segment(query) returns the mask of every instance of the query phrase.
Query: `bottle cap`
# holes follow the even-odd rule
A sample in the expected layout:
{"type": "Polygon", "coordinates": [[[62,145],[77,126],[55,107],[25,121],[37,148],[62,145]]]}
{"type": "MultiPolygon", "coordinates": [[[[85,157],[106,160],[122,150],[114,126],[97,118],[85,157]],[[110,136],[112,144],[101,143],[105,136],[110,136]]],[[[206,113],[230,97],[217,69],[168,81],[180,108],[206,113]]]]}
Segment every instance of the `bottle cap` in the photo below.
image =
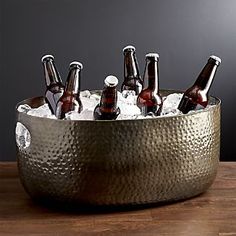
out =
{"type": "Polygon", "coordinates": [[[214,55],[212,55],[211,54],[210,59],[216,60],[215,61],[219,63],[217,63],[218,65],[221,64],[221,59],[218,57],[214,55]]]}
{"type": "Polygon", "coordinates": [[[54,56],[52,55],[45,55],[41,58],[41,62],[43,62],[50,59],[53,60],[54,60],[54,56]]]}
{"type": "Polygon", "coordinates": [[[80,68],[81,69],[83,69],[83,64],[77,61],[72,61],[74,62],[71,62],[69,66],[71,67],[76,66],[80,68]]]}
{"type": "Polygon", "coordinates": [[[123,52],[130,51],[135,51],[136,50],[134,46],[130,45],[127,46],[123,48],[123,52]]]}
{"type": "Polygon", "coordinates": [[[104,81],[105,85],[110,86],[108,87],[113,87],[117,86],[118,82],[118,81],[117,77],[113,76],[114,75],[110,75],[106,77],[104,81]]]}
{"type": "Polygon", "coordinates": [[[153,57],[159,59],[159,54],[157,53],[148,53],[147,52],[146,57],[153,57]]]}
{"type": "Polygon", "coordinates": [[[150,53],[146,54],[146,59],[149,58],[147,59],[152,59],[153,60],[154,58],[155,61],[159,61],[159,54],[155,53],[150,53]]]}

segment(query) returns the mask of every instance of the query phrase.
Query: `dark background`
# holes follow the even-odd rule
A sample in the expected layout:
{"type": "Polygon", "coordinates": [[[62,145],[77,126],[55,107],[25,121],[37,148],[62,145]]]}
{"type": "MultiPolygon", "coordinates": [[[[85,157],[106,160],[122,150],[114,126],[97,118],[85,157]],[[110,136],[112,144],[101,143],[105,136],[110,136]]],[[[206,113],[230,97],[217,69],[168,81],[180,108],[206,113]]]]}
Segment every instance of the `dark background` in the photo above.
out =
{"type": "Polygon", "coordinates": [[[15,149],[14,136],[15,114],[14,110],[16,103],[26,98],[43,94],[45,89],[42,68],[40,60],[42,55],[49,53],[54,55],[60,72],[65,81],[69,63],[73,60],[80,60],[84,65],[82,84],[82,89],[102,89],[104,77],[109,74],[115,74],[122,82],[123,68],[123,61],[122,48],[128,44],[132,44],[136,47],[140,68],[143,74],[145,52],[158,52],[160,56],[160,88],[172,88],[184,90],[191,85],[211,54],[216,54],[222,58],[222,64],[219,69],[210,93],[221,98],[223,103],[222,110],[222,137],[221,160],[236,160],[235,122],[236,66],[236,0],[147,0],[143,1],[131,0],[44,0],[0,0],[0,52],[1,124],[0,160],[15,160],[15,149]]]}

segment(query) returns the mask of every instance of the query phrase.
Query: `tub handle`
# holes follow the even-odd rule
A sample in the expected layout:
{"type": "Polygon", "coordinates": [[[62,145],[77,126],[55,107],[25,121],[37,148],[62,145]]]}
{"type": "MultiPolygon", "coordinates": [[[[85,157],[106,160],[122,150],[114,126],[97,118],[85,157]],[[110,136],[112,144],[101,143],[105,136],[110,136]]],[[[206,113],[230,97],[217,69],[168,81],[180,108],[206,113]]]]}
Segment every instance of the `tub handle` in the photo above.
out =
{"type": "Polygon", "coordinates": [[[18,118],[16,122],[15,129],[15,138],[17,147],[21,150],[23,150],[29,148],[31,143],[32,138],[30,133],[30,129],[28,127],[27,122],[28,121],[22,118],[22,114],[20,112],[18,115],[18,118]],[[23,120],[27,121],[25,122],[23,122],[23,120]]]}

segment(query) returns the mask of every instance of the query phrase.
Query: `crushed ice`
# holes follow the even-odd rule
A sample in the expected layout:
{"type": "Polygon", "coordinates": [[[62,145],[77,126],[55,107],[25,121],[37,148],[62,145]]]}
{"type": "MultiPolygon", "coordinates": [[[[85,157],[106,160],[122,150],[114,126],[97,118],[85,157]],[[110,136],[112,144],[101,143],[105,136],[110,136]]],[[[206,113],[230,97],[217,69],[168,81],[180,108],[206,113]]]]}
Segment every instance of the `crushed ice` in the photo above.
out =
{"type": "MultiPolygon", "coordinates": [[[[120,109],[121,113],[117,118],[118,120],[129,119],[141,119],[150,118],[150,116],[146,117],[142,116],[140,110],[136,104],[137,96],[131,91],[123,91],[122,93],[118,92],[118,99],[117,104],[120,109]]],[[[89,90],[85,90],[80,92],[81,101],[83,105],[83,110],[81,113],[73,112],[69,112],[65,115],[67,120],[93,120],[93,111],[95,107],[100,101],[100,95],[96,94],[91,94],[89,90]]],[[[163,106],[161,116],[170,116],[180,114],[180,112],[177,108],[183,94],[181,93],[174,93],[167,96],[168,97],[163,97],[163,106]]],[[[19,112],[27,113],[29,115],[54,119],[56,119],[56,116],[52,114],[51,110],[49,108],[48,104],[45,104],[37,108],[31,108],[29,105],[25,104],[19,106],[18,109],[19,112]]]]}
{"type": "Polygon", "coordinates": [[[178,109],[178,106],[183,95],[182,93],[174,93],[167,96],[168,97],[163,97],[163,106],[161,114],[161,116],[166,116],[177,115],[181,113],[178,109]]]}
{"type": "Polygon", "coordinates": [[[16,109],[20,112],[27,113],[28,115],[40,117],[44,117],[52,119],[57,119],[55,115],[53,115],[47,103],[46,103],[41,106],[37,108],[32,108],[28,105],[27,104],[21,105],[16,109]]]}

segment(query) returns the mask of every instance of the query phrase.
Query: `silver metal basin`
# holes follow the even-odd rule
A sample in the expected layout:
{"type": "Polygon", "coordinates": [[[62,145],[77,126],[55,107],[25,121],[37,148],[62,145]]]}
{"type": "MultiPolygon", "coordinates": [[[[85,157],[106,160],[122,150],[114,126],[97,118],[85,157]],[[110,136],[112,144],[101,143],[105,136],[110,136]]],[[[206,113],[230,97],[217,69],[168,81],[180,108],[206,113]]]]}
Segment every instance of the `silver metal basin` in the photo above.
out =
{"type": "MultiPolygon", "coordinates": [[[[173,201],[192,197],[206,191],[213,182],[216,175],[220,150],[220,100],[211,96],[210,103],[215,106],[191,114],[140,120],[92,121],[67,121],[36,117],[17,112],[17,121],[23,124],[31,134],[31,141],[28,147],[17,147],[17,156],[20,178],[25,189],[33,199],[50,200],[58,202],[100,205],[138,204],[173,201]]],[[[41,97],[24,100],[20,104],[28,104],[33,107],[37,107],[43,104],[45,100],[41,97]]],[[[176,91],[162,91],[163,96],[176,91]]]]}

